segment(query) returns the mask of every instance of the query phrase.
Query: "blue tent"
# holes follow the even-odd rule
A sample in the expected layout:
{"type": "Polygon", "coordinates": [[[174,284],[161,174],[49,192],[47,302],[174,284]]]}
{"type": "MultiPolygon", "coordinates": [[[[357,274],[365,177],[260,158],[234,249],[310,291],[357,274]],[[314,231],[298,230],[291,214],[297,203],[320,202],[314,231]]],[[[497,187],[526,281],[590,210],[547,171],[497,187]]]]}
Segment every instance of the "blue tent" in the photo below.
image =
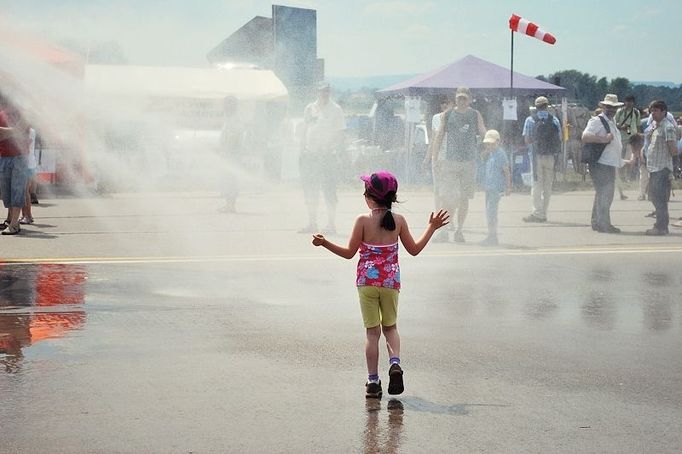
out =
{"type": "MultiPolygon", "coordinates": [[[[509,95],[510,83],[510,70],[468,54],[466,57],[444,66],[411,78],[376,92],[376,96],[380,98],[403,96],[449,95],[458,87],[463,86],[469,88],[474,96],[479,95],[487,96],[494,95],[498,96],[509,95]]],[[[566,89],[537,79],[514,72],[514,95],[546,95],[550,94],[563,95],[566,89]]]]}

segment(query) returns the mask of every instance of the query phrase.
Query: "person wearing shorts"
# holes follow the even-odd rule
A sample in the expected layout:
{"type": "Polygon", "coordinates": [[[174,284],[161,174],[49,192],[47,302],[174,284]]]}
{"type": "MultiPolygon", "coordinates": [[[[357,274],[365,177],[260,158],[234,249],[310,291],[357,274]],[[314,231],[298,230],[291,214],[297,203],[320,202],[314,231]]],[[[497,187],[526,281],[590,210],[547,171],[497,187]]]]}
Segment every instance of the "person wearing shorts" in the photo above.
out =
{"type": "Polygon", "coordinates": [[[398,307],[399,291],[392,288],[369,286],[358,286],[358,291],[359,299],[363,321],[365,328],[370,328],[381,325],[388,326],[392,326],[397,323],[398,307]]]}
{"type": "Polygon", "coordinates": [[[445,160],[437,162],[441,169],[439,186],[445,210],[451,213],[456,212],[457,223],[454,235],[454,242],[465,242],[462,230],[468,213],[469,199],[473,198],[475,189],[476,165],[478,150],[478,140],[485,135],[486,131],[481,114],[476,110],[470,107],[470,97],[468,89],[460,86],[455,93],[455,107],[445,112],[441,126],[432,146],[432,158],[435,163],[446,133],[447,137],[445,149],[445,160]]]}
{"type": "Polygon", "coordinates": [[[0,234],[5,235],[17,235],[20,231],[19,217],[25,200],[25,192],[28,176],[26,157],[28,129],[23,126],[19,113],[4,100],[0,100],[0,152],[0,189],[4,206],[8,209],[7,218],[0,226],[0,234]]]}
{"type": "Polygon", "coordinates": [[[382,386],[378,371],[379,351],[379,341],[382,333],[385,339],[389,358],[389,394],[400,394],[404,391],[403,372],[400,363],[400,338],[397,327],[398,297],[400,287],[400,270],[398,258],[399,240],[409,254],[416,255],[420,253],[437,230],[448,223],[448,216],[446,212],[431,213],[427,229],[419,240],[413,239],[404,216],[392,213],[392,204],[396,202],[397,180],[389,171],[379,171],[361,178],[365,183],[364,197],[370,212],[357,217],[347,247],[338,245],[328,240],[321,234],[314,234],[312,244],[323,247],[335,254],[350,260],[358,251],[360,256],[357,267],[356,282],[362,316],[366,333],[365,354],[368,373],[365,392],[366,398],[381,398],[382,386]]]}

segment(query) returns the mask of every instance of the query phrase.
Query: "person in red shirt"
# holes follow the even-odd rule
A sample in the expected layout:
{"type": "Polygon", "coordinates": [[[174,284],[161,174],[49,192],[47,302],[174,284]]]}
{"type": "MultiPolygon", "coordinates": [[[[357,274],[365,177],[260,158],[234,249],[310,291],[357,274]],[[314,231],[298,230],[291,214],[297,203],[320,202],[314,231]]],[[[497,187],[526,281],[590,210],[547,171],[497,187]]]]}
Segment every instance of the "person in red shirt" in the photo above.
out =
{"type": "Polygon", "coordinates": [[[8,210],[7,220],[0,224],[1,235],[14,235],[20,232],[19,218],[25,199],[25,191],[28,177],[26,155],[28,148],[27,140],[28,136],[26,127],[17,109],[5,99],[0,96],[0,189],[4,205],[8,210]]]}

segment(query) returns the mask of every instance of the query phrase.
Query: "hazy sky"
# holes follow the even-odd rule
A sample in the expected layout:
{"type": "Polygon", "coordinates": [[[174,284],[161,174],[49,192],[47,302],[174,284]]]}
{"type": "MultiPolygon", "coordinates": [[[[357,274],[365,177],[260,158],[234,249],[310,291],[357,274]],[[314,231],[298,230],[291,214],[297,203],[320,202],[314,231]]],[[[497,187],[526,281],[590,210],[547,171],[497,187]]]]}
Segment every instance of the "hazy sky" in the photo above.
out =
{"type": "MultiPolygon", "coordinates": [[[[530,37],[515,34],[515,70],[533,76],[565,69],[573,69],[609,78],[620,76],[635,80],[682,82],[682,60],[677,40],[682,12],[682,2],[678,0],[637,1],[551,0],[530,0],[524,1],[496,0],[461,1],[457,0],[381,0],[306,0],[279,3],[316,9],[318,20],[318,56],[326,59],[327,76],[367,76],[426,72],[469,54],[509,67],[510,61],[510,35],[507,21],[513,12],[537,23],[557,38],[557,43],[552,46],[530,37]]],[[[256,15],[271,17],[271,2],[258,0],[0,0],[0,13],[22,26],[55,40],[118,41],[131,64],[197,65],[206,64],[205,54],[214,46],[256,15]]]]}

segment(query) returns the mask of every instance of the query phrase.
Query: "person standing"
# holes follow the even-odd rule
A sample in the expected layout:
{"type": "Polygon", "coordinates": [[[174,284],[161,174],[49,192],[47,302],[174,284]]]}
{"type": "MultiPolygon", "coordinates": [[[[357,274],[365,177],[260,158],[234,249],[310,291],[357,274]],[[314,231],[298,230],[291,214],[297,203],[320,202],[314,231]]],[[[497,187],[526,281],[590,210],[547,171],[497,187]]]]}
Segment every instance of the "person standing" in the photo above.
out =
{"type": "Polygon", "coordinates": [[[441,170],[439,185],[445,210],[451,213],[456,212],[457,223],[454,238],[455,242],[464,243],[465,239],[462,232],[463,226],[468,213],[469,199],[473,198],[475,189],[476,165],[478,146],[478,137],[482,138],[485,134],[486,130],[481,114],[476,110],[470,107],[470,97],[469,90],[463,86],[456,90],[455,97],[455,107],[446,111],[442,119],[440,128],[432,146],[431,158],[434,162],[438,160],[438,154],[447,132],[447,137],[444,160],[437,162],[441,170]]]}
{"type": "Polygon", "coordinates": [[[239,192],[239,184],[241,169],[241,162],[244,146],[245,126],[240,117],[239,110],[239,100],[234,96],[230,95],[225,97],[223,101],[224,119],[223,127],[221,131],[219,147],[226,167],[226,172],[221,183],[221,193],[225,200],[225,205],[218,210],[225,213],[234,213],[236,210],[236,203],[239,192]]]}
{"type": "Polygon", "coordinates": [[[599,159],[595,162],[589,164],[589,170],[595,189],[595,196],[592,209],[591,224],[593,230],[603,233],[620,233],[620,229],[612,225],[610,215],[610,208],[613,201],[615,186],[615,171],[623,165],[621,139],[614,118],[617,108],[623,106],[615,94],[606,94],[604,100],[599,103],[602,112],[589,120],[582,134],[582,143],[597,143],[606,145],[599,159]],[[604,124],[608,125],[608,131],[604,124]]]}
{"type": "Polygon", "coordinates": [[[531,192],[533,207],[532,213],[522,219],[526,222],[547,222],[547,212],[551,195],[557,158],[561,150],[561,126],[558,118],[548,112],[549,101],[544,95],[535,99],[536,114],[527,117],[524,123],[523,135],[525,143],[531,148],[532,156],[533,182],[531,192]]]}
{"type": "Polygon", "coordinates": [[[27,181],[25,193],[25,202],[21,212],[20,224],[33,224],[34,220],[32,213],[32,191],[35,186],[35,178],[37,166],[37,161],[35,153],[35,148],[37,133],[33,128],[29,127],[28,134],[28,153],[26,154],[27,170],[27,181]]]}
{"type": "MultiPolygon", "coordinates": [[[[434,201],[436,209],[445,205],[442,196],[442,167],[439,163],[444,160],[446,156],[445,144],[447,141],[447,132],[439,150],[435,150],[429,149],[425,156],[423,167],[431,166],[434,196],[434,201]]],[[[432,137],[435,137],[440,129],[443,120],[448,109],[453,107],[452,103],[447,99],[443,99],[440,104],[441,111],[433,116],[432,121],[432,137]]],[[[442,229],[433,239],[434,242],[447,242],[448,238],[448,232],[442,229]]]]}
{"type": "Polygon", "coordinates": [[[326,203],[328,220],[327,226],[323,229],[323,233],[332,234],[336,232],[335,221],[337,198],[337,184],[336,177],[339,171],[338,167],[334,164],[344,144],[344,132],[346,128],[344,113],[340,106],[331,99],[331,86],[325,82],[321,82],[318,86],[316,101],[307,105],[305,109],[301,134],[301,151],[299,161],[300,174],[306,208],[308,213],[308,225],[299,231],[299,233],[317,233],[317,213],[320,190],[323,194],[326,203]]]}
{"type": "MultiPolygon", "coordinates": [[[[623,149],[622,154],[623,157],[627,156],[627,147],[633,134],[637,133],[641,123],[641,115],[639,111],[635,106],[635,96],[629,95],[624,98],[624,106],[617,110],[614,120],[617,125],[620,132],[623,149]]],[[[621,172],[617,172],[617,185],[621,200],[628,199],[623,190],[623,180],[621,172]]]]}
{"type": "Polygon", "coordinates": [[[640,185],[639,190],[640,194],[637,200],[645,200],[648,188],[649,175],[646,164],[646,159],[644,155],[643,144],[644,146],[644,135],[638,132],[630,135],[629,142],[630,156],[629,165],[633,168],[638,169],[639,175],[639,183],[640,185]]]}
{"type": "Polygon", "coordinates": [[[485,192],[486,216],[488,231],[488,235],[480,244],[486,246],[493,246],[498,244],[497,225],[498,227],[498,210],[499,202],[503,193],[508,196],[511,190],[511,175],[509,169],[509,162],[505,152],[499,147],[500,135],[498,131],[490,129],[486,132],[483,142],[482,160],[485,167],[485,177],[484,184],[485,192]]]}
{"type": "Polygon", "coordinates": [[[649,172],[650,197],[655,209],[655,225],[650,229],[646,231],[646,235],[667,235],[669,224],[668,204],[671,190],[671,174],[673,170],[673,163],[672,158],[677,155],[677,125],[668,118],[668,110],[665,102],[658,100],[650,104],[650,110],[653,121],[653,127],[649,128],[647,133],[649,145],[647,152],[647,168],[649,172]]]}
{"type": "Polygon", "coordinates": [[[19,234],[21,230],[19,220],[24,201],[28,175],[26,156],[28,149],[28,126],[21,118],[19,112],[4,99],[0,99],[0,190],[4,206],[8,209],[7,218],[0,226],[0,234],[5,235],[14,235],[19,234]]]}

